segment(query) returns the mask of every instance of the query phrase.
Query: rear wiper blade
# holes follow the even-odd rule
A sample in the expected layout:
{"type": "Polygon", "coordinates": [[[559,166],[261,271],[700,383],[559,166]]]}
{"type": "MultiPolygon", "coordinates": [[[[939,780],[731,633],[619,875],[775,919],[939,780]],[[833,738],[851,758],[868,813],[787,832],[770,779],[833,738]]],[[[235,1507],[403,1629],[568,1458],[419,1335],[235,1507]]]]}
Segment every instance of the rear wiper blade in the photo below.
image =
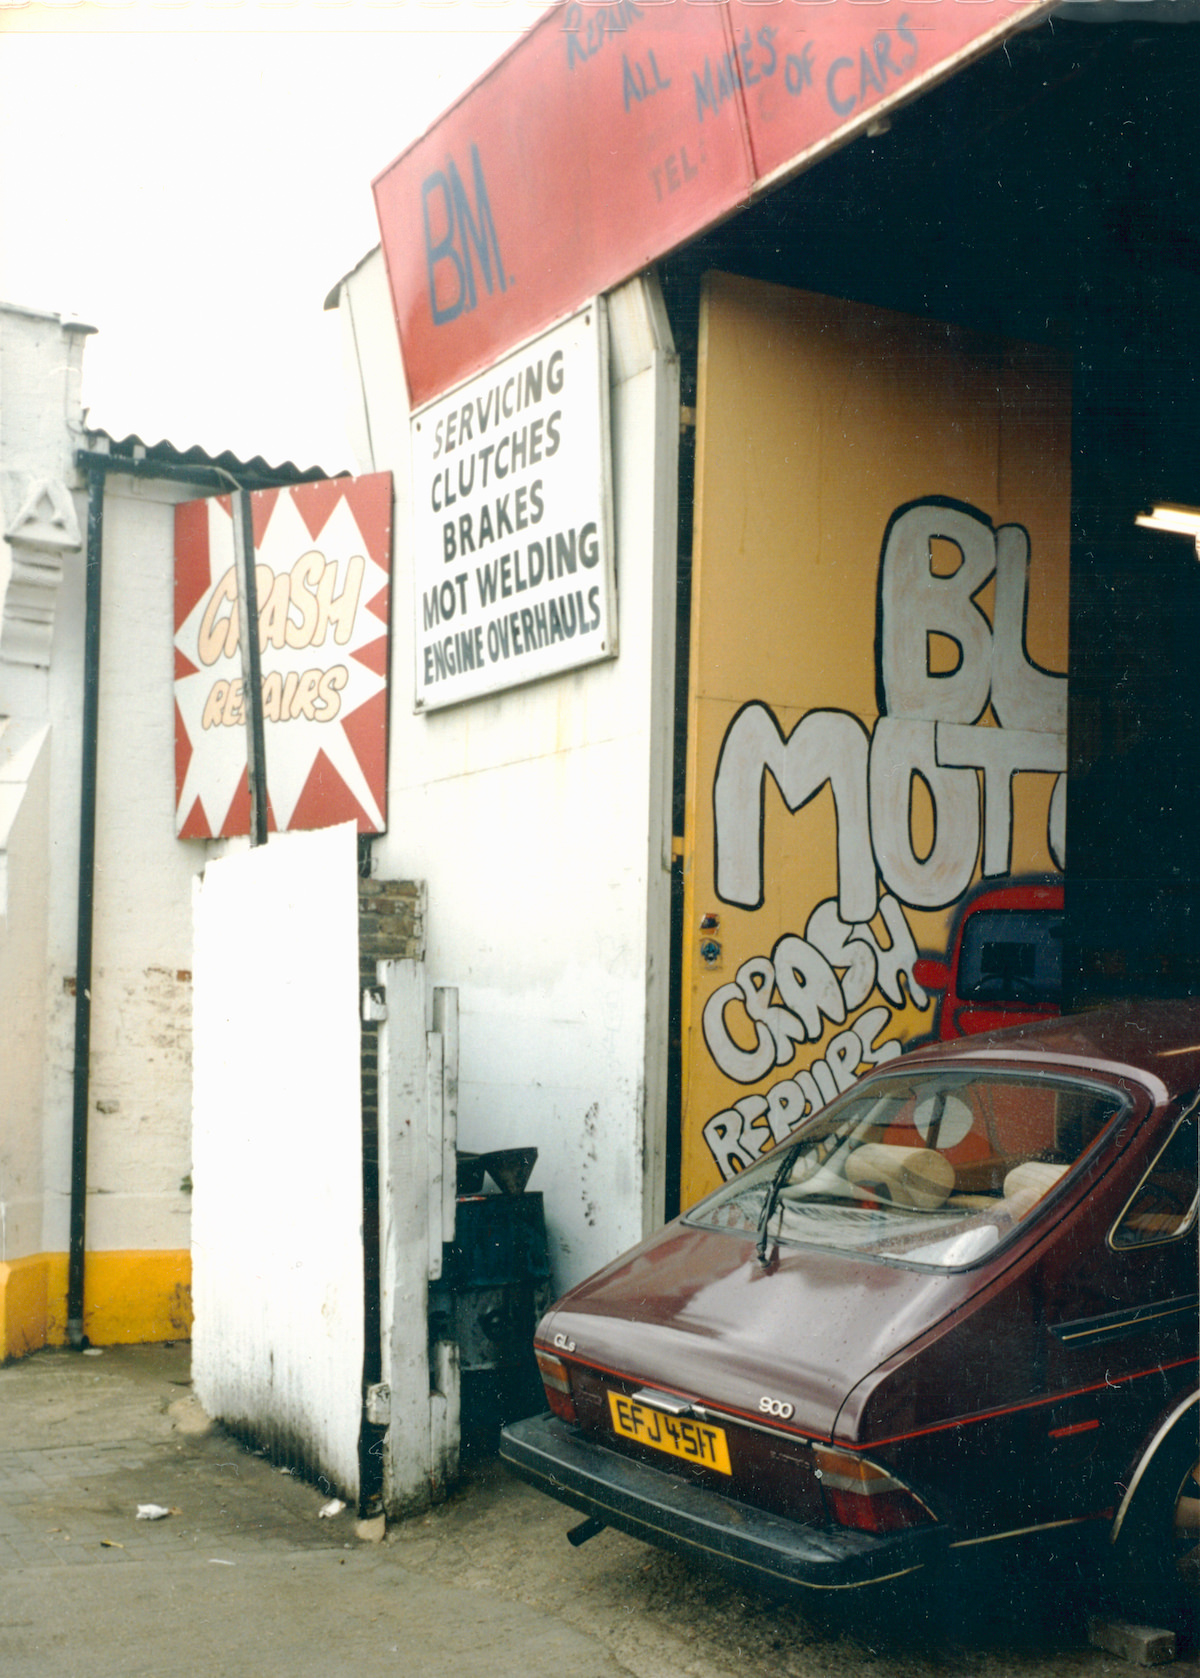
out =
{"type": "Polygon", "coordinates": [[[761,1264],[766,1265],[770,1221],[778,1204],[780,1195],[798,1149],[795,1145],[787,1150],[771,1178],[757,1224],[758,1236],[756,1247],[756,1257],[761,1264]]]}

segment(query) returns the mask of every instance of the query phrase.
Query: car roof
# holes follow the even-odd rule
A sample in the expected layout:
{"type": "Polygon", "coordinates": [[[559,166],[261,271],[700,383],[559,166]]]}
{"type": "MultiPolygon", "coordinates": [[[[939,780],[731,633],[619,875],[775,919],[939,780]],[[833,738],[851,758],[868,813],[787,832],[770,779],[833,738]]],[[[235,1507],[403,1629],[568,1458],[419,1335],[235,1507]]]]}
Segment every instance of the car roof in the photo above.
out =
{"type": "Polygon", "coordinates": [[[995,1066],[1001,1059],[1035,1066],[1089,1069],[1111,1076],[1129,1076],[1161,1085],[1160,1099],[1170,1099],[1200,1087],[1200,999],[1168,1001],[1133,1001],[928,1046],[905,1056],[905,1065],[981,1061],[995,1066]]]}
{"type": "Polygon", "coordinates": [[[1064,901],[1064,889],[1061,881],[1023,880],[1001,886],[978,891],[968,899],[963,912],[964,921],[978,911],[1022,909],[1062,910],[1064,901]]]}

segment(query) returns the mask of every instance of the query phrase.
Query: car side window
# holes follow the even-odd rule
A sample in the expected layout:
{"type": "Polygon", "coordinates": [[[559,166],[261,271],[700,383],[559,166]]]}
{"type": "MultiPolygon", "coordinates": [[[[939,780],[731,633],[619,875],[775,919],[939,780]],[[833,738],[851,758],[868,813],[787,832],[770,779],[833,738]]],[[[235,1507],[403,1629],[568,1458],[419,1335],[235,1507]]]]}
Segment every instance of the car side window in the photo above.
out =
{"type": "Polygon", "coordinates": [[[1182,1118],[1157,1156],[1111,1232],[1110,1243],[1116,1250],[1140,1247],[1170,1241],[1182,1235],[1195,1222],[1198,1194],[1198,1139],[1195,1111],[1182,1118]]]}

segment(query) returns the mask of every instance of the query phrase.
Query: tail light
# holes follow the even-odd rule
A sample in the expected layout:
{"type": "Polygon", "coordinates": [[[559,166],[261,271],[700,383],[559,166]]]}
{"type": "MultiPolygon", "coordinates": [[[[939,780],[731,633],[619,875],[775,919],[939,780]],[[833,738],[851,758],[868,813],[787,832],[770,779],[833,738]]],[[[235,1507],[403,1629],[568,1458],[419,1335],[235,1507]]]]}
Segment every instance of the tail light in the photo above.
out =
{"type": "Polygon", "coordinates": [[[837,1524],[871,1533],[892,1532],[931,1522],[934,1518],[926,1506],[909,1488],[880,1466],[853,1453],[814,1445],[813,1457],[830,1516],[837,1524]]]}
{"type": "Polygon", "coordinates": [[[574,1424],[577,1420],[569,1373],[566,1367],[559,1358],[535,1346],[535,1357],[545,1390],[548,1403],[552,1412],[565,1421],[574,1424]]]}

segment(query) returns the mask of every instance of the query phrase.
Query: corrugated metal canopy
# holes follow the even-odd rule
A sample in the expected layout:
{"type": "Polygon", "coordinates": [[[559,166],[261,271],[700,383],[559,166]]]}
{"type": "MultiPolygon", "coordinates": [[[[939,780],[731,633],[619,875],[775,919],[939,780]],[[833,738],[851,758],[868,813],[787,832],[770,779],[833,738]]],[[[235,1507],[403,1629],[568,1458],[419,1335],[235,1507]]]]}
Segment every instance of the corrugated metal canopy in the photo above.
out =
{"type": "Polygon", "coordinates": [[[258,488],[320,480],[333,476],[317,465],[302,469],[290,460],[273,465],[260,455],[245,460],[228,450],[214,456],[198,444],[182,449],[165,438],[150,445],[133,432],[118,440],[102,429],[89,428],[86,433],[89,452],[137,464],[145,475],[153,475],[154,466],[164,467],[163,476],[179,477],[190,468],[196,471],[198,480],[223,471],[246,487],[258,488]]]}

